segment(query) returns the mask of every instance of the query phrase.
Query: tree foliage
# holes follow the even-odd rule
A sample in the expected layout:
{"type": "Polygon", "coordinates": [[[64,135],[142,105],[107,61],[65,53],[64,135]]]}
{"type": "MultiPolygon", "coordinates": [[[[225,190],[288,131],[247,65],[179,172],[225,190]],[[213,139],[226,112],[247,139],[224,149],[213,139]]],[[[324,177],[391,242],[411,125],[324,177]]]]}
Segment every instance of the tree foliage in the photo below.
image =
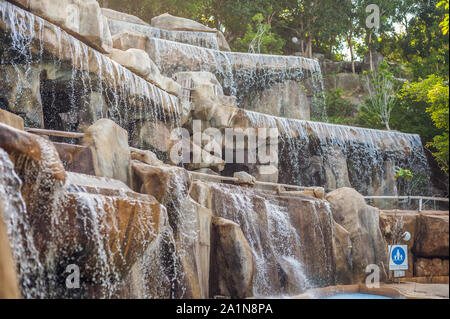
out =
{"type": "Polygon", "coordinates": [[[388,130],[390,130],[389,124],[392,111],[395,104],[396,94],[395,95],[397,85],[392,73],[389,70],[387,63],[382,62],[377,72],[365,72],[365,81],[369,94],[365,102],[363,110],[373,117],[378,119],[381,124],[388,130]]]}
{"type": "Polygon", "coordinates": [[[284,44],[284,40],[272,32],[272,29],[270,24],[266,22],[262,14],[259,13],[252,18],[252,23],[247,25],[247,31],[243,38],[238,37],[233,44],[233,50],[245,52],[246,50],[252,53],[275,54],[283,54],[282,48],[284,44]]]}
{"type": "Polygon", "coordinates": [[[444,172],[448,173],[449,149],[449,89],[448,85],[443,78],[432,75],[431,74],[427,79],[412,83],[406,82],[402,89],[402,94],[405,96],[411,96],[415,101],[424,102],[427,104],[426,112],[430,114],[432,120],[437,129],[441,130],[442,134],[435,135],[432,142],[428,143],[428,146],[436,150],[433,155],[444,172]]]}

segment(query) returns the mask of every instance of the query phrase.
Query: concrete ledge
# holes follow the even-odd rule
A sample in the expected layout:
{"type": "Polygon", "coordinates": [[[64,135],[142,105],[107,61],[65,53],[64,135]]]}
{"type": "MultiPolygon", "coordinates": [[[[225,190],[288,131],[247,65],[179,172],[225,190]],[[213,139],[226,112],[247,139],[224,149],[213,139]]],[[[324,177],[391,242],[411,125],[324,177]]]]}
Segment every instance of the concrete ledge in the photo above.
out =
{"type": "Polygon", "coordinates": [[[388,297],[396,299],[439,299],[448,298],[448,284],[421,284],[410,282],[404,282],[400,284],[388,284],[382,283],[379,288],[367,288],[365,284],[351,285],[340,285],[311,289],[304,293],[291,298],[295,299],[319,299],[338,294],[347,294],[358,293],[369,294],[388,297]],[[447,296],[441,292],[446,289],[447,291],[447,296]]]}

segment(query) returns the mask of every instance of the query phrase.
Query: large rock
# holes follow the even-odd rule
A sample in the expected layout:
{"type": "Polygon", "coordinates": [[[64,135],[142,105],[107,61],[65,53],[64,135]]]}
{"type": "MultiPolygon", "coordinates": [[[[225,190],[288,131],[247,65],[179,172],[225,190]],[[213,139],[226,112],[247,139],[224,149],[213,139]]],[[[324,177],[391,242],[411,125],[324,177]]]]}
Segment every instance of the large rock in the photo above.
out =
{"type": "Polygon", "coordinates": [[[192,182],[190,176],[186,170],[178,167],[157,167],[134,161],[132,164],[134,176],[135,190],[141,193],[152,195],[160,202],[165,205],[174,202],[182,201],[188,196],[191,183],[192,182]]]}
{"type": "Polygon", "coordinates": [[[24,122],[22,118],[10,112],[0,109],[0,122],[13,127],[20,130],[24,130],[24,122]]]}
{"type": "Polygon", "coordinates": [[[133,132],[132,139],[132,145],[138,146],[140,148],[145,149],[149,149],[166,153],[169,151],[174,143],[171,139],[171,132],[165,123],[158,121],[141,121],[136,124],[133,132]]]}
{"type": "Polygon", "coordinates": [[[186,170],[176,167],[155,167],[134,161],[133,166],[135,184],[135,189],[142,193],[154,195],[157,200],[165,205],[168,210],[169,222],[174,232],[174,238],[181,264],[185,274],[182,280],[182,284],[186,290],[186,295],[183,297],[200,298],[207,298],[209,295],[209,265],[211,214],[210,210],[193,201],[189,196],[191,181],[190,176],[186,170]]]}
{"type": "Polygon", "coordinates": [[[69,231],[62,235],[64,239],[58,244],[69,243],[77,244],[87,248],[78,253],[78,258],[87,258],[86,269],[91,272],[92,280],[104,275],[98,268],[99,264],[106,271],[116,272],[121,277],[128,271],[145,250],[158,233],[159,218],[165,211],[158,201],[152,196],[135,193],[124,184],[114,180],[70,173],[67,181],[70,186],[78,186],[74,192],[69,186],[65,195],[61,209],[66,215],[69,231]],[[80,188],[86,191],[79,193],[80,188]],[[103,241],[103,245],[97,241],[103,241]]]}
{"type": "Polygon", "coordinates": [[[334,219],[338,223],[349,232],[352,244],[352,253],[353,281],[360,282],[364,281],[366,275],[365,270],[368,265],[375,264],[380,267],[380,275],[384,277],[387,264],[387,255],[386,244],[379,226],[379,210],[366,204],[363,196],[353,189],[344,187],[327,194],[326,199],[330,204],[334,219]]]}
{"type": "Polygon", "coordinates": [[[436,257],[447,258],[449,257],[449,216],[448,212],[422,212],[418,218],[418,232],[415,243],[414,252],[416,257],[423,257],[432,258],[436,257]]]}
{"type": "Polygon", "coordinates": [[[239,171],[241,172],[235,172],[233,175],[234,178],[237,178],[237,180],[238,181],[234,182],[240,185],[254,185],[256,181],[255,177],[251,175],[244,171],[239,171]]]}
{"type": "Polygon", "coordinates": [[[24,8],[41,17],[53,23],[58,25],[70,33],[82,39],[98,50],[104,53],[109,53],[112,47],[112,41],[106,17],[103,16],[99,4],[94,0],[30,0],[21,3],[24,8]]]}
{"type": "Polygon", "coordinates": [[[91,149],[86,146],[77,145],[62,143],[53,143],[57,151],[66,171],[90,175],[95,175],[94,163],[91,149]]]}
{"type": "Polygon", "coordinates": [[[192,184],[190,191],[190,194],[191,198],[201,205],[207,208],[212,209],[213,206],[212,201],[212,196],[211,189],[208,184],[202,181],[195,180],[192,184]]]}
{"type": "Polygon", "coordinates": [[[167,92],[176,96],[181,97],[182,95],[182,88],[179,84],[169,77],[161,76],[160,85],[159,83],[160,87],[161,88],[167,92]]]}
{"type": "MultiPolygon", "coordinates": [[[[22,171],[29,165],[39,171],[41,170],[48,179],[59,183],[64,184],[66,178],[66,174],[57,152],[52,143],[42,137],[21,131],[7,125],[0,123],[0,148],[2,148],[7,152],[14,163],[16,171],[20,177],[25,177],[26,172],[22,171]]],[[[36,172],[36,175],[32,174],[27,175],[25,179],[29,180],[37,177],[42,172],[36,172]]]]}
{"type": "Polygon", "coordinates": [[[147,80],[161,87],[161,75],[158,68],[149,57],[147,53],[143,50],[137,49],[129,49],[125,51],[113,48],[109,57],[123,66],[147,80]]]}
{"type": "MultiPolygon", "coordinates": [[[[284,196],[279,199],[286,203],[280,207],[286,207],[290,222],[298,237],[301,246],[292,248],[298,256],[302,266],[303,275],[306,282],[302,283],[302,279],[295,276],[288,277],[288,282],[299,281],[297,285],[322,286],[334,285],[336,278],[335,274],[336,268],[335,256],[339,257],[339,251],[333,251],[341,248],[333,245],[338,243],[333,240],[333,232],[334,224],[333,217],[326,202],[322,200],[316,200],[313,196],[299,194],[295,196],[285,198],[284,196]]],[[[303,287],[292,287],[297,289],[291,289],[291,292],[298,292],[303,287]]],[[[345,235],[341,234],[342,245],[345,245],[345,235]]],[[[275,214],[274,218],[280,213],[276,210],[271,214],[275,214]]],[[[277,244],[282,246],[286,244],[281,240],[277,244]]],[[[341,263],[340,267],[341,273],[344,267],[341,263]]],[[[283,234],[280,239],[287,235],[283,234]]]]}
{"type": "Polygon", "coordinates": [[[209,32],[216,33],[219,49],[226,51],[231,51],[231,50],[223,34],[219,31],[210,28],[202,24],[195,21],[184,18],[173,16],[167,13],[158,16],[151,19],[151,26],[162,29],[167,30],[181,31],[202,32],[209,32]]]}
{"type": "Polygon", "coordinates": [[[102,14],[109,19],[112,19],[130,23],[144,25],[150,25],[138,17],[132,15],[117,11],[107,8],[101,8],[102,14]]]}
{"type": "Polygon", "coordinates": [[[211,254],[210,298],[217,295],[224,296],[229,296],[232,298],[244,298],[253,296],[253,277],[255,269],[253,254],[251,249],[239,225],[229,220],[218,217],[213,217],[211,240],[212,249],[211,254]]]}
{"type": "Polygon", "coordinates": [[[310,102],[305,91],[297,81],[284,81],[286,82],[276,83],[265,89],[259,92],[257,91],[253,94],[247,95],[242,102],[243,108],[280,117],[293,118],[303,120],[309,120],[311,111],[310,108],[310,102]]]}
{"type": "Polygon", "coordinates": [[[133,48],[142,50],[146,50],[147,42],[148,37],[146,35],[136,31],[129,30],[125,30],[125,31],[115,34],[112,38],[114,48],[119,49],[125,51],[133,48]]]}
{"type": "Polygon", "coordinates": [[[87,129],[83,138],[83,145],[89,146],[92,152],[95,172],[97,176],[108,177],[117,179],[129,185],[131,184],[131,175],[130,152],[128,144],[128,132],[109,119],[101,119],[87,129]]]}
{"type": "Polygon", "coordinates": [[[163,162],[159,160],[155,153],[152,152],[147,150],[133,149],[131,149],[131,160],[135,160],[153,166],[164,166],[163,162]]]}
{"type": "Polygon", "coordinates": [[[238,224],[251,248],[255,259],[255,273],[253,281],[253,291],[256,296],[261,295],[271,296],[282,294],[295,294],[300,292],[310,285],[333,285],[335,281],[333,245],[332,247],[333,220],[329,209],[324,201],[320,201],[306,195],[286,196],[278,196],[265,191],[231,185],[195,181],[191,194],[196,200],[212,207],[212,211],[215,216],[230,220],[238,224]]]}
{"type": "Polygon", "coordinates": [[[194,89],[202,85],[210,85],[214,88],[213,90],[216,95],[223,95],[223,89],[221,85],[214,74],[209,72],[181,72],[174,74],[173,78],[182,86],[190,89],[194,89]]]}
{"type": "Polygon", "coordinates": [[[131,71],[157,86],[170,94],[178,96],[182,96],[182,89],[180,85],[170,78],[161,75],[159,69],[144,50],[132,48],[128,49],[125,51],[119,49],[113,48],[112,53],[108,56],[112,59],[131,71]]]}
{"type": "Polygon", "coordinates": [[[196,120],[202,120],[202,127],[206,128],[211,127],[220,129],[221,128],[238,127],[238,123],[232,123],[235,116],[240,110],[236,107],[230,106],[222,104],[221,101],[223,94],[221,97],[219,87],[212,83],[200,83],[191,91],[192,107],[192,118],[196,120]]]}
{"type": "Polygon", "coordinates": [[[187,198],[178,209],[173,209],[169,210],[169,217],[174,233],[178,253],[180,257],[180,262],[184,270],[184,286],[186,290],[185,298],[209,298],[210,257],[211,245],[210,241],[211,235],[211,221],[212,215],[210,210],[203,207],[194,202],[191,198],[187,198]]]}

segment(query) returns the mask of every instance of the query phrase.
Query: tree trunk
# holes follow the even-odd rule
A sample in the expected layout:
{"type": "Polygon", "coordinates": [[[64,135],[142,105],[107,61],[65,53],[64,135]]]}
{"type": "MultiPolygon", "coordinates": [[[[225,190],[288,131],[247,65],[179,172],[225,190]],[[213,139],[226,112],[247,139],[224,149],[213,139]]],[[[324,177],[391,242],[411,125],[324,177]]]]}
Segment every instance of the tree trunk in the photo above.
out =
{"type": "Polygon", "coordinates": [[[347,41],[349,46],[351,58],[352,69],[352,73],[354,74],[356,73],[355,70],[354,53],[353,54],[352,38],[353,30],[350,30],[350,33],[347,39],[347,41]]]}
{"type": "Polygon", "coordinates": [[[312,39],[310,35],[308,35],[307,44],[307,56],[308,58],[312,58],[312,39]]]}
{"type": "Polygon", "coordinates": [[[373,65],[372,50],[371,46],[372,34],[371,32],[369,35],[369,57],[370,69],[373,73],[374,70],[373,65]]]}
{"type": "Polygon", "coordinates": [[[389,122],[387,122],[385,123],[386,129],[390,131],[391,130],[389,124],[389,122]]]}

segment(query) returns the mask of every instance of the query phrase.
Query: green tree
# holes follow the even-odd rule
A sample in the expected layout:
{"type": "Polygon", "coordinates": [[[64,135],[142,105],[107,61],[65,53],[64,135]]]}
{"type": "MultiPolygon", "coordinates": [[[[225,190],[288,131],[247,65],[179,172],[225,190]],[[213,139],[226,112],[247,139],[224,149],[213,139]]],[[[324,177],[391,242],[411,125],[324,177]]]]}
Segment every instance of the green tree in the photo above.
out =
{"type": "Polygon", "coordinates": [[[397,84],[392,74],[389,70],[389,67],[386,62],[382,62],[377,73],[371,71],[365,73],[365,81],[369,94],[365,102],[365,106],[362,110],[368,114],[371,118],[378,118],[379,122],[388,130],[390,130],[389,122],[390,122],[391,113],[395,104],[397,84]]]}
{"type": "Polygon", "coordinates": [[[444,20],[439,24],[442,29],[443,34],[445,35],[448,33],[449,29],[449,0],[443,0],[439,2],[436,7],[438,8],[443,7],[447,11],[444,16],[444,20]]]}
{"type": "Polygon", "coordinates": [[[252,53],[277,54],[283,54],[282,48],[284,44],[284,40],[272,32],[270,24],[266,22],[262,14],[260,13],[252,17],[252,23],[248,25],[246,33],[243,38],[237,38],[233,45],[233,49],[240,51],[248,51],[252,53]]]}
{"type": "Polygon", "coordinates": [[[431,74],[427,79],[411,83],[407,82],[402,89],[402,94],[411,97],[415,100],[425,102],[428,106],[425,112],[429,113],[434,125],[443,133],[434,136],[433,141],[428,143],[427,146],[436,150],[433,155],[443,171],[448,174],[449,148],[449,90],[448,83],[442,78],[431,74]]]}
{"type": "Polygon", "coordinates": [[[448,59],[449,55],[448,37],[443,34],[440,25],[444,11],[444,7],[437,7],[437,0],[431,0],[429,1],[416,1],[411,6],[409,10],[410,19],[404,18],[402,24],[405,29],[401,32],[394,32],[386,35],[380,43],[380,52],[390,61],[402,65],[409,75],[410,73],[410,79],[415,81],[421,78],[425,78],[431,74],[448,77],[449,69],[448,59]]]}

